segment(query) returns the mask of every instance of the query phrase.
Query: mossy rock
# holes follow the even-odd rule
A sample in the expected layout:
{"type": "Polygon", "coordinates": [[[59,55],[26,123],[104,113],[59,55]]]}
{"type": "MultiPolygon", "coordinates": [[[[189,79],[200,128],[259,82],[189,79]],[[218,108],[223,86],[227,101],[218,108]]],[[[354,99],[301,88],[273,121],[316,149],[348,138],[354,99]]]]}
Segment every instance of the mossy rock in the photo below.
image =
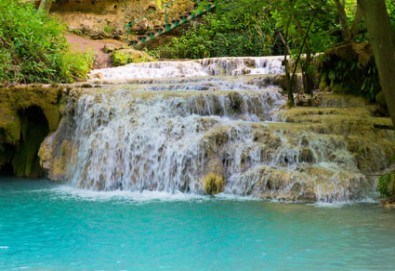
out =
{"type": "Polygon", "coordinates": [[[155,59],[146,53],[144,52],[132,49],[122,49],[115,51],[111,56],[113,65],[116,66],[120,66],[125,65],[131,63],[138,63],[155,61],[155,59]]]}
{"type": "Polygon", "coordinates": [[[210,173],[203,178],[203,189],[206,195],[207,194],[212,195],[220,193],[224,191],[225,183],[224,177],[213,173],[210,173]]]}
{"type": "Polygon", "coordinates": [[[383,175],[378,178],[378,192],[379,190],[381,196],[384,197],[391,198],[389,199],[395,200],[395,172],[394,172],[387,174],[383,175]]]}
{"type": "Polygon", "coordinates": [[[41,175],[41,170],[37,153],[41,143],[50,131],[55,131],[60,121],[62,108],[65,101],[63,98],[63,89],[60,87],[56,87],[37,85],[31,86],[20,86],[0,89],[0,169],[4,166],[12,168],[13,174],[20,176],[37,177],[41,175]]]}

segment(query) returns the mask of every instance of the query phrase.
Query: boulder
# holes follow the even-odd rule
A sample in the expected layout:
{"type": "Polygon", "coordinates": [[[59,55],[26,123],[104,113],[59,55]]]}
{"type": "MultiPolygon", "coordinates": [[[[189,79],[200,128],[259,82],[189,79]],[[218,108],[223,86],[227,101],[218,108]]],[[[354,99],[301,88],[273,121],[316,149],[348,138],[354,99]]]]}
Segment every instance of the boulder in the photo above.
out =
{"type": "Polygon", "coordinates": [[[131,63],[135,63],[148,62],[155,61],[155,58],[142,51],[140,51],[133,49],[119,49],[121,50],[117,50],[111,55],[112,61],[114,66],[118,66],[125,65],[131,63]]]}
{"type": "Polygon", "coordinates": [[[104,52],[107,53],[112,53],[118,49],[116,45],[108,43],[106,43],[103,48],[104,52]]]}
{"type": "Polygon", "coordinates": [[[216,173],[208,173],[203,179],[203,189],[206,195],[207,194],[211,194],[209,195],[217,194],[223,192],[225,186],[225,182],[223,176],[215,174],[216,173]]]}

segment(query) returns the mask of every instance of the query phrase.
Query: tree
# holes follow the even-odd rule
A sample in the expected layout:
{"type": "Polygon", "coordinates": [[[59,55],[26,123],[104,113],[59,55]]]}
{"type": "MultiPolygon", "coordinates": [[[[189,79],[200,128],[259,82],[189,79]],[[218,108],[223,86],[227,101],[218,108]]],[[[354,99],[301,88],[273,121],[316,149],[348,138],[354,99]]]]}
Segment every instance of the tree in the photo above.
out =
{"type": "Polygon", "coordinates": [[[53,1],[54,0],[41,0],[40,3],[38,10],[41,12],[43,12],[47,14],[48,14],[51,8],[53,1]]]}
{"type": "Polygon", "coordinates": [[[276,30],[284,47],[284,63],[287,83],[288,101],[288,106],[294,106],[294,100],[293,96],[296,78],[297,68],[300,67],[302,72],[304,92],[311,95],[314,87],[311,70],[312,56],[315,52],[322,51],[328,43],[328,35],[325,24],[328,19],[326,8],[327,0],[272,0],[272,16],[276,22],[276,30]],[[292,68],[288,61],[287,56],[293,57],[292,68]]]}
{"type": "Polygon", "coordinates": [[[342,27],[342,31],[343,39],[345,42],[350,42],[352,38],[351,31],[348,24],[347,13],[346,15],[345,5],[339,0],[334,0],[335,3],[338,10],[340,22],[342,27]]]}
{"type": "Polygon", "coordinates": [[[395,45],[395,40],[394,33],[391,27],[390,18],[387,11],[385,0],[358,0],[358,4],[361,9],[365,19],[365,23],[368,31],[370,42],[372,47],[376,65],[377,67],[381,86],[393,125],[395,125],[395,45]]]}

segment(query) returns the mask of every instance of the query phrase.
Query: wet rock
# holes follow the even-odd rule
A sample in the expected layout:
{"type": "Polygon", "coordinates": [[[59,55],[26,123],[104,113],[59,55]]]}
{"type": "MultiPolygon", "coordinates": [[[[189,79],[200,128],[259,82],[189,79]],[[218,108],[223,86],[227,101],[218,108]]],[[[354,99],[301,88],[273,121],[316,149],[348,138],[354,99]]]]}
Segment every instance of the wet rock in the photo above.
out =
{"type": "Polygon", "coordinates": [[[50,131],[51,132],[57,129],[64,106],[64,88],[57,86],[53,87],[49,85],[32,85],[30,86],[17,86],[10,88],[4,88],[0,89],[0,172],[3,164],[6,164],[10,171],[17,176],[26,177],[37,177],[41,175],[41,169],[37,155],[38,150],[41,143],[50,131]]]}
{"type": "Polygon", "coordinates": [[[390,209],[395,209],[395,199],[391,199],[387,200],[384,200],[380,201],[380,204],[384,207],[390,209]]]}
{"type": "Polygon", "coordinates": [[[39,150],[38,155],[40,159],[40,164],[42,168],[45,172],[50,170],[52,166],[53,156],[54,139],[54,135],[53,133],[49,135],[48,135],[42,143],[39,150]]]}
{"type": "Polygon", "coordinates": [[[132,49],[121,49],[112,53],[111,57],[114,66],[120,66],[125,65],[131,63],[137,63],[154,61],[155,59],[146,53],[144,52],[132,49]]]}
{"type": "Polygon", "coordinates": [[[315,160],[314,154],[310,148],[303,148],[299,150],[299,162],[306,163],[313,163],[315,160]]]}
{"type": "Polygon", "coordinates": [[[107,53],[111,53],[117,50],[118,49],[116,45],[108,43],[106,43],[103,48],[104,52],[107,53]]]}
{"type": "Polygon", "coordinates": [[[248,67],[255,67],[256,65],[256,61],[254,59],[250,58],[248,58],[247,60],[246,58],[245,65],[248,67]]]}
{"type": "MultiPolygon", "coordinates": [[[[298,107],[291,109],[283,108],[283,98],[275,87],[268,86],[263,89],[250,88],[255,75],[234,78],[210,77],[200,71],[207,68],[207,63],[237,63],[226,59],[175,62],[161,62],[133,65],[111,69],[114,73],[143,76],[137,77],[127,85],[103,85],[103,89],[82,89],[82,94],[71,101],[74,108],[64,115],[68,118],[58,133],[54,149],[46,155],[56,161],[55,174],[58,178],[80,180],[77,185],[84,188],[111,190],[115,189],[173,191],[214,194],[220,192],[291,201],[332,201],[361,199],[375,189],[375,180],[367,174],[388,167],[388,158],[395,154],[394,135],[374,128],[374,123],[383,124],[391,120],[372,117],[365,105],[346,108],[325,106],[325,96],[319,107],[298,107]],[[209,91],[206,86],[215,83],[219,90],[209,91]],[[229,89],[236,80],[238,85],[249,90],[242,90],[238,87],[229,89]],[[270,123],[263,120],[275,120],[270,123]]],[[[353,105],[354,99],[343,99],[353,105]]]]}
{"type": "Polygon", "coordinates": [[[205,193],[210,195],[217,194],[223,192],[225,186],[224,177],[213,173],[210,173],[203,178],[203,189],[205,193]]]}

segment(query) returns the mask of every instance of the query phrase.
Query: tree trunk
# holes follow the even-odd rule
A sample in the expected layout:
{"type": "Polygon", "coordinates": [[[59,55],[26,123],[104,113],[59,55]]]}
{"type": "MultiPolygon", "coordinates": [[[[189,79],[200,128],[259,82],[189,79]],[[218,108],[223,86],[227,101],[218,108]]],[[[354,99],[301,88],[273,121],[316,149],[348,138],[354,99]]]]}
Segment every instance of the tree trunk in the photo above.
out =
{"type": "Polygon", "coordinates": [[[288,36],[288,29],[290,21],[290,19],[287,28],[287,32],[286,37],[285,39],[280,31],[279,33],[280,39],[281,39],[285,49],[284,52],[284,58],[283,63],[285,70],[287,85],[287,89],[288,99],[287,103],[289,107],[293,107],[295,105],[293,93],[293,85],[291,75],[290,73],[291,71],[288,59],[287,58],[288,55],[291,55],[291,51],[289,47],[288,43],[286,39],[288,36]]]}
{"type": "Polygon", "coordinates": [[[51,8],[53,0],[41,0],[38,10],[38,11],[42,12],[46,14],[49,14],[49,12],[51,8]]]}
{"type": "Polygon", "coordinates": [[[362,15],[362,11],[359,4],[358,6],[357,4],[355,17],[351,28],[351,39],[352,39],[358,34],[359,30],[359,24],[361,23],[363,14],[362,15]]]}
{"type": "Polygon", "coordinates": [[[346,12],[344,6],[340,1],[341,0],[334,0],[334,1],[336,5],[340,16],[340,20],[342,27],[342,33],[343,39],[346,43],[351,41],[351,33],[350,29],[348,25],[346,12]]]}
{"type": "Polygon", "coordinates": [[[358,1],[363,13],[374,55],[375,61],[378,71],[381,86],[393,125],[395,125],[395,45],[395,38],[391,27],[390,20],[385,4],[385,0],[358,0],[358,1]]]}
{"type": "Polygon", "coordinates": [[[302,66],[303,85],[304,93],[305,93],[309,95],[313,95],[314,85],[314,81],[312,77],[311,73],[309,70],[310,66],[312,61],[311,52],[309,48],[307,48],[306,53],[306,55],[304,63],[302,66]]]}

